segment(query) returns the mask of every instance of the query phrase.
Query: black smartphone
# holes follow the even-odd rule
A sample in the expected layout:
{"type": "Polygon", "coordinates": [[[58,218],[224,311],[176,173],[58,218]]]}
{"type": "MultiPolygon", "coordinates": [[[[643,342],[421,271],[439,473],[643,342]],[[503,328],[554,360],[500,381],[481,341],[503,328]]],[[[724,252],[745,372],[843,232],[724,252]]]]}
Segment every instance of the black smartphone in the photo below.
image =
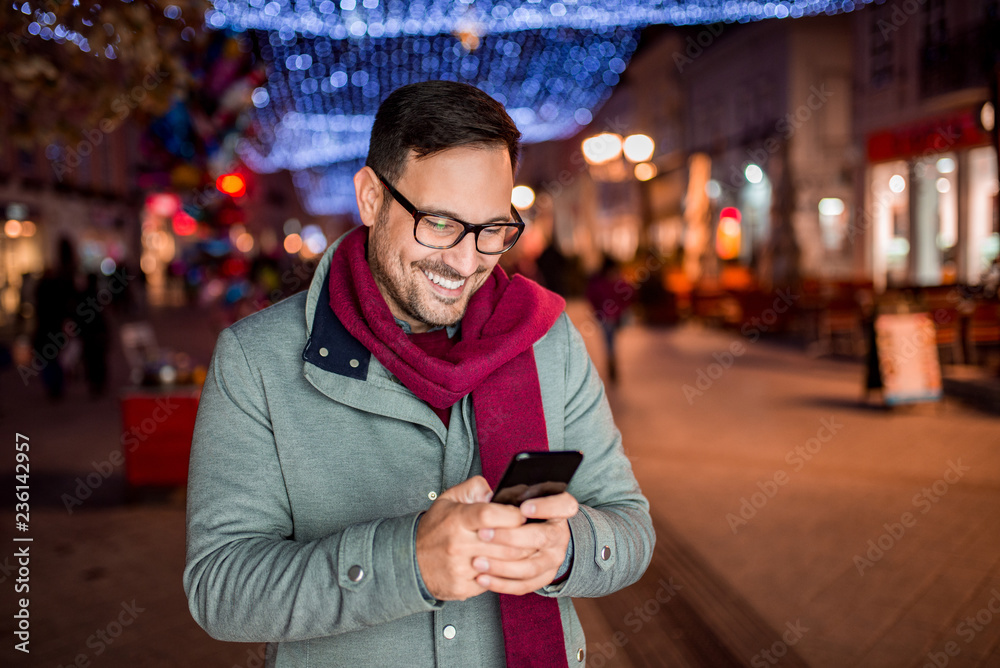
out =
{"type": "MultiPolygon", "coordinates": [[[[558,494],[566,490],[571,479],[583,458],[583,453],[576,451],[541,451],[517,453],[512,459],[496,488],[491,502],[518,506],[528,499],[558,494]]],[[[543,520],[529,519],[528,522],[539,522],[543,520]]]]}

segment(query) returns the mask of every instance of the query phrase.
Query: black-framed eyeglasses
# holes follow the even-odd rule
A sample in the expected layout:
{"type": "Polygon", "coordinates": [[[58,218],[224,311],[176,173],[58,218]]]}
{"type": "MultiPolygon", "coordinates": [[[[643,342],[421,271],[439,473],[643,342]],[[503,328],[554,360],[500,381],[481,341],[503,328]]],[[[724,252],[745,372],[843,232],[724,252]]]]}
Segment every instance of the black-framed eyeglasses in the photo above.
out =
{"type": "Polygon", "coordinates": [[[458,245],[470,231],[474,235],[477,251],[484,254],[497,255],[505,252],[514,246],[525,226],[515,207],[511,205],[512,222],[503,223],[471,224],[445,215],[419,210],[382,177],[376,173],[381,183],[397,203],[401,205],[414,218],[414,237],[417,242],[426,247],[437,249],[447,249],[458,245]]]}

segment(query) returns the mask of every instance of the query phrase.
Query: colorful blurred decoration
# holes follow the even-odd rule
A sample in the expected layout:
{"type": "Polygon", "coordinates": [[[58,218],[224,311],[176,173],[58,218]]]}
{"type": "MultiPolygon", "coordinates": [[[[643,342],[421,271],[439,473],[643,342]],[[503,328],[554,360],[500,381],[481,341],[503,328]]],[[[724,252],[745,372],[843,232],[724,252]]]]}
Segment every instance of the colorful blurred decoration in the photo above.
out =
{"type": "Polygon", "coordinates": [[[720,213],[720,219],[716,235],[716,250],[719,258],[723,260],[732,260],[738,257],[740,249],[741,235],[741,213],[736,207],[724,207],[720,213]]]}
{"type": "Polygon", "coordinates": [[[219,176],[216,182],[216,186],[219,191],[235,198],[242,197],[246,192],[246,180],[242,175],[235,173],[229,173],[219,176]]]}
{"type": "Polygon", "coordinates": [[[145,206],[150,213],[161,218],[171,218],[180,208],[181,204],[180,199],[177,195],[170,193],[156,193],[147,197],[145,206]]]}
{"type": "Polygon", "coordinates": [[[174,188],[202,208],[208,209],[204,218],[210,223],[215,222],[211,206],[223,198],[210,187],[218,174],[230,174],[238,164],[235,153],[236,144],[252,108],[251,94],[264,79],[263,65],[254,56],[250,36],[211,29],[196,32],[189,48],[178,55],[191,75],[183,96],[176,96],[171,106],[161,115],[151,121],[141,146],[143,155],[140,185],[149,188],[174,188]]]}
{"type": "Polygon", "coordinates": [[[62,152],[59,143],[72,143],[88,138],[85,133],[110,133],[133,113],[163,113],[191,78],[179,54],[189,47],[204,24],[205,11],[210,7],[207,0],[172,0],[168,7],[155,0],[59,2],[44,0],[13,0],[6,5],[0,23],[4,37],[0,42],[0,94],[10,106],[31,111],[9,115],[10,131],[15,142],[25,148],[53,144],[49,159],[58,160],[62,152]]]}
{"type": "Polygon", "coordinates": [[[193,217],[183,210],[179,210],[172,216],[172,227],[175,234],[179,236],[189,236],[194,234],[197,229],[197,222],[193,217]]]}

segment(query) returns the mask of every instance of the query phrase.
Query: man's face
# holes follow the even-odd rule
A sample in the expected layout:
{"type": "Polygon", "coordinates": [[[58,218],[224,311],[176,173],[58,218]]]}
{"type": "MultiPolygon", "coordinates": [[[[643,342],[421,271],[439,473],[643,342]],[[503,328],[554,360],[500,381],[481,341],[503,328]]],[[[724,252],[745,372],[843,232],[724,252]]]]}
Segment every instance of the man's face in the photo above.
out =
{"type": "MultiPolygon", "coordinates": [[[[432,249],[419,244],[414,237],[412,216],[380,185],[383,203],[375,220],[370,223],[368,261],[377,285],[394,316],[409,323],[414,332],[426,331],[432,327],[452,325],[462,318],[471,297],[483,284],[499,260],[500,255],[485,255],[477,251],[473,234],[466,235],[458,245],[449,249],[432,249]]],[[[509,155],[505,148],[455,147],[419,160],[409,158],[400,181],[392,185],[419,210],[446,215],[473,224],[509,219],[513,178],[509,155]]]]}

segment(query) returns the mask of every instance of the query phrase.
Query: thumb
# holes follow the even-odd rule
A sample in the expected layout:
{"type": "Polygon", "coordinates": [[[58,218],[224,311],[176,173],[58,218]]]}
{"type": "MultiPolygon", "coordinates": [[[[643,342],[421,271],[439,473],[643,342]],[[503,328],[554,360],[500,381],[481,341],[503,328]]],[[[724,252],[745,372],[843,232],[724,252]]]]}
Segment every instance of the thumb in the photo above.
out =
{"type": "Polygon", "coordinates": [[[469,504],[476,503],[483,503],[488,502],[492,495],[492,491],[486,480],[481,476],[475,476],[443,492],[440,497],[456,502],[469,504]]]}

